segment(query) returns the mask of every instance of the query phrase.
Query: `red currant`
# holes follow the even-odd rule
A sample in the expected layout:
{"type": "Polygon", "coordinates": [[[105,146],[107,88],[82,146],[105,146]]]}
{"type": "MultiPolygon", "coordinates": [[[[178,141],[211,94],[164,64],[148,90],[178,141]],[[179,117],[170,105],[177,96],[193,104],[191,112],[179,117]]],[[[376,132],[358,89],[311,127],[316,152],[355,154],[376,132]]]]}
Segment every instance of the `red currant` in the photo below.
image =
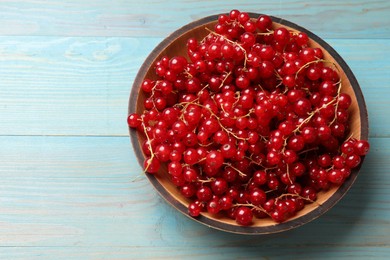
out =
{"type": "Polygon", "coordinates": [[[241,225],[246,226],[250,225],[252,222],[253,217],[253,213],[251,209],[247,207],[242,206],[238,208],[237,208],[235,212],[235,218],[237,223],[241,225]]]}

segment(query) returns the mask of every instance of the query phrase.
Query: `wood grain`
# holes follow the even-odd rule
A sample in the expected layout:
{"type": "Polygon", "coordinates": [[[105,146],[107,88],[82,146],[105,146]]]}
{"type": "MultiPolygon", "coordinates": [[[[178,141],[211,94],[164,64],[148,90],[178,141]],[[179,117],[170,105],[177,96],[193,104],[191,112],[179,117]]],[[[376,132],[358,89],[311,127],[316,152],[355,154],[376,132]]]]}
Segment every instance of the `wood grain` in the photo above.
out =
{"type": "Polygon", "coordinates": [[[0,35],[77,36],[128,36],[145,37],[166,36],[173,31],[187,23],[205,16],[228,12],[232,9],[238,9],[250,12],[263,13],[281,17],[301,25],[325,38],[390,38],[390,20],[388,14],[390,10],[390,3],[386,0],[366,1],[362,0],[352,1],[299,1],[295,0],[265,1],[260,2],[255,0],[244,1],[208,1],[204,0],[198,1],[191,0],[187,1],[174,0],[169,2],[148,0],[142,1],[109,1],[105,0],[87,1],[72,0],[68,1],[53,0],[48,1],[23,0],[25,1],[8,1],[2,2],[0,10],[0,23],[9,25],[0,27],[0,35]]]}

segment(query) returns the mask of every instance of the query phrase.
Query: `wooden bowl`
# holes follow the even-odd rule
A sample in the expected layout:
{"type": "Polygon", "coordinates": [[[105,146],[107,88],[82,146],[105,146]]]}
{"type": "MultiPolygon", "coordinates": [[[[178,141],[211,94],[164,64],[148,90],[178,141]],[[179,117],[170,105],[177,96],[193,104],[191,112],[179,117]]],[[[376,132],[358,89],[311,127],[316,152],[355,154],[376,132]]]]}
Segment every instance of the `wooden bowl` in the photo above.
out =
{"type": "MultiPolygon", "coordinates": [[[[235,223],[235,221],[226,217],[218,216],[214,216],[207,213],[203,213],[197,218],[190,218],[212,228],[234,233],[249,234],[267,234],[280,232],[298,227],[315,219],[333,207],[346,193],[353,184],[358,174],[360,167],[353,169],[351,175],[341,186],[332,188],[325,192],[319,192],[316,203],[309,204],[294,217],[282,223],[277,223],[270,219],[255,219],[253,225],[249,226],[241,226],[235,223]]],[[[145,96],[140,89],[140,85],[145,78],[155,79],[156,76],[152,65],[164,55],[171,57],[179,55],[187,56],[186,47],[187,40],[191,37],[202,39],[209,33],[205,28],[206,27],[213,30],[219,15],[213,15],[190,23],[179,29],[162,41],[150,54],[142,65],[135,79],[133,84],[129,101],[128,113],[142,113],[145,96]]],[[[324,59],[332,61],[340,70],[340,76],[343,82],[343,87],[342,92],[348,93],[352,98],[352,104],[350,110],[350,125],[352,136],[358,139],[368,140],[368,116],[363,95],[356,79],[352,72],[346,63],[336,51],[323,40],[311,32],[295,24],[285,20],[271,16],[274,28],[283,26],[293,31],[298,31],[305,32],[309,36],[312,47],[318,47],[322,49],[324,54],[324,59]]],[[[187,209],[189,201],[181,195],[177,188],[172,184],[167,176],[167,171],[165,167],[156,175],[146,174],[147,178],[163,198],[179,211],[188,216],[187,209]]],[[[131,141],[137,158],[142,167],[145,158],[140,147],[144,140],[143,136],[133,129],[129,129],[131,141]]],[[[254,13],[250,13],[251,18],[257,18],[260,14],[254,13]]]]}

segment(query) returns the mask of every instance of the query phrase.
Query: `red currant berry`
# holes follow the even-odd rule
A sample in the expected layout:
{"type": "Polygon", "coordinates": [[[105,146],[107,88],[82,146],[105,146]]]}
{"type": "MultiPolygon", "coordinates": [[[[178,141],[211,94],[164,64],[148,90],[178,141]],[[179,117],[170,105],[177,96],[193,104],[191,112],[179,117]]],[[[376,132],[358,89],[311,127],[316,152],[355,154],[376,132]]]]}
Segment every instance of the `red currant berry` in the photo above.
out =
{"type": "Polygon", "coordinates": [[[138,114],[134,113],[133,113],[128,116],[127,121],[128,125],[132,128],[136,128],[140,126],[142,122],[141,119],[141,118],[138,114]]]}
{"type": "Polygon", "coordinates": [[[180,191],[183,196],[187,198],[189,198],[193,197],[196,193],[196,189],[195,185],[194,185],[190,183],[186,184],[184,184],[184,185],[180,187],[180,191]]]}
{"type": "Polygon", "coordinates": [[[169,69],[177,73],[182,72],[187,64],[188,64],[186,59],[184,57],[180,56],[176,56],[171,59],[170,58],[169,65],[169,69]]]}
{"type": "Polygon", "coordinates": [[[300,135],[296,135],[289,138],[287,144],[287,148],[292,150],[295,151],[299,151],[303,149],[305,145],[305,141],[303,137],[300,135]]]}
{"type": "Polygon", "coordinates": [[[283,213],[280,212],[276,210],[272,212],[271,215],[272,219],[279,223],[284,222],[286,219],[286,215],[287,214],[283,213]]]}
{"type": "Polygon", "coordinates": [[[343,156],[339,155],[333,157],[332,162],[335,168],[338,169],[344,168],[345,164],[345,158],[343,156]]]}
{"type": "Polygon", "coordinates": [[[307,34],[303,32],[299,32],[296,38],[296,41],[299,46],[306,46],[308,44],[309,38],[307,34]]]}
{"type": "Polygon", "coordinates": [[[196,195],[199,200],[199,201],[203,202],[207,202],[212,199],[213,194],[210,188],[206,186],[202,186],[197,190],[196,195]]]}
{"type": "Polygon", "coordinates": [[[205,164],[214,169],[219,169],[222,165],[224,161],[224,158],[221,152],[216,150],[212,150],[214,151],[210,151],[206,157],[206,159],[205,164]]]}
{"type": "Polygon", "coordinates": [[[360,156],[355,154],[351,154],[346,157],[346,161],[345,164],[348,168],[352,168],[351,169],[356,167],[359,166],[360,162],[361,162],[361,158],[360,156]]]}
{"type": "Polygon", "coordinates": [[[182,168],[183,168],[181,163],[178,161],[171,161],[168,165],[168,173],[175,176],[180,176],[182,172],[182,168]]]}
{"type": "Polygon", "coordinates": [[[302,189],[302,193],[301,196],[306,199],[310,201],[315,201],[317,198],[317,194],[314,188],[310,187],[306,187],[302,189]]]}
{"type": "Polygon", "coordinates": [[[264,204],[266,201],[266,194],[263,190],[256,188],[252,190],[249,195],[250,195],[250,199],[249,199],[252,204],[256,206],[260,206],[264,204]]]}
{"type": "Polygon", "coordinates": [[[227,195],[224,195],[226,196],[222,196],[219,200],[219,203],[221,210],[229,210],[233,205],[233,201],[232,197],[231,197],[227,195]]]}
{"type": "Polygon", "coordinates": [[[369,152],[370,146],[368,142],[369,141],[363,140],[359,140],[355,142],[354,147],[354,151],[357,155],[362,156],[366,155],[369,152]]]}
{"type": "Polygon", "coordinates": [[[144,162],[144,167],[145,171],[149,173],[154,174],[158,172],[160,167],[160,161],[155,157],[148,157],[150,158],[146,158],[144,162]]]}
{"type": "Polygon", "coordinates": [[[346,155],[352,155],[355,151],[355,142],[353,140],[349,140],[342,143],[341,148],[341,152],[346,155]]]}
{"type": "Polygon", "coordinates": [[[237,208],[235,212],[235,219],[236,221],[239,225],[248,226],[252,223],[253,215],[253,213],[251,209],[247,207],[243,206],[241,206],[237,208]]]}
{"type": "Polygon", "coordinates": [[[189,204],[188,208],[188,212],[190,216],[194,217],[198,217],[200,214],[202,210],[202,208],[199,202],[197,203],[198,202],[193,202],[189,204]]]}
{"type": "Polygon", "coordinates": [[[332,159],[330,155],[328,154],[323,154],[319,156],[317,162],[318,160],[318,165],[324,168],[326,168],[330,166],[332,162],[332,159]]]}
{"type": "Polygon", "coordinates": [[[221,195],[225,193],[227,191],[228,187],[228,183],[225,179],[221,178],[217,178],[212,182],[211,183],[211,188],[214,194],[217,195],[221,195]]]}
{"type": "Polygon", "coordinates": [[[215,214],[219,213],[219,212],[221,209],[219,202],[219,198],[217,197],[213,199],[208,202],[206,206],[207,210],[207,212],[211,214],[215,214]]]}
{"type": "Polygon", "coordinates": [[[238,19],[239,15],[240,15],[240,11],[235,9],[234,9],[230,11],[229,16],[230,20],[234,20],[238,19]]]}
{"type": "Polygon", "coordinates": [[[257,28],[262,32],[266,32],[267,30],[271,30],[272,28],[272,20],[269,16],[265,15],[260,15],[257,20],[256,23],[257,28]]]}
{"type": "Polygon", "coordinates": [[[337,185],[341,185],[344,181],[344,177],[342,173],[339,169],[333,169],[328,172],[328,181],[337,185]]]}

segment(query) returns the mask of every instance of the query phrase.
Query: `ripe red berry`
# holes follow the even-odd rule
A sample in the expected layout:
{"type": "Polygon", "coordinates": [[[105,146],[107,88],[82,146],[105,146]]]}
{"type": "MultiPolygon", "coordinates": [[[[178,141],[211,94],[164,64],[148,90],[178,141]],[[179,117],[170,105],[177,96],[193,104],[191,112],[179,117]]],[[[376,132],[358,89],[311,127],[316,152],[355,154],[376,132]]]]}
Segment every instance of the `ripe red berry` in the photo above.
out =
{"type": "Polygon", "coordinates": [[[220,209],[221,211],[221,206],[220,206],[218,197],[216,197],[214,198],[208,202],[206,206],[207,210],[207,212],[212,213],[210,214],[215,214],[219,213],[220,209]]]}
{"type": "Polygon", "coordinates": [[[220,151],[212,150],[214,151],[210,151],[206,157],[206,159],[205,164],[214,169],[219,169],[222,165],[224,161],[224,158],[221,152],[220,151]]]}
{"type": "Polygon", "coordinates": [[[206,186],[202,186],[197,190],[196,195],[199,201],[204,202],[206,202],[212,199],[212,192],[210,188],[206,186]]]}
{"type": "Polygon", "coordinates": [[[157,173],[160,168],[160,161],[155,157],[149,157],[151,158],[146,158],[144,162],[144,168],[146,172],[153,174],[157,173]]]}
{"type": "Polygon", "coordinates": [[[264,32],[268,30],[271,30],[272,26],[272,22],[271,18],[267,15],[260,15],[257,20],[256,23],[257,28],[262,32],[264,32]]]}
{"type": "Polygon", "coordinates": [[[211,183],[211,188],[214,194],[217,195],[221,195],[225,193],[227,191],[228,187],[228,183],[225,179],[221,178],[218,178],[211,183]]]}
{"type": "Polygon", "coordinates": [[[366,155],[368,152],[370,148],[368,141],[364,140],[359,140],[354,143],[354,151],[357,155],[362,156],[366,155]]]}
{"type": "Polygon", "coordinates": [[[250,192],[250,199],[249,199],[252,204],[256,206],[260,206],[264,204],[266,201],[266,194],[263,190],[256,188],[250,192]]]}
{"type": "Polygon", "coordinates": [[[303,32],[299,32],[297,36],[296,41],[299,46],[306,46],[308,44],[309,38],[307,34],[303,32]]]}
{"type": "Polygon", "coordinates": [[[344,177],[341,171],[342,170],[337,169],[333,169],[328,172],[328,180],[333,183],[339,185],[341,185],[343,183],[344,179],[344,177]]]}
{"type": "Polygon", "coordinates": [[[188,208],[188,212],[190,216],[195,217],[199,216],[201,212],[202,209],[200,203],[198,202],[199,203],[195,202],[193,202],[189,204],[188,208]]]}
{"type": "Polygon", "coordinates": [[[351,154],[346,157],[346,160],[345,165],[349,168],[354,168],[358,166],[359,166],[359,165],[361,161],[361,157],[359,155],[355,154],[351,154]]]}
{"type": "Polygon", "coordinates": [[[252,211],[250,208],[243,206],[241,206],[235,210],[235,219],[237,223],[241,225],[246,226],[250,225],[252,223],[253,215],[252,211]]]}
{"type": "Polygon", "coordinates": [[[221,210],[229,210],[233,205],[233,200],[231,196],[227,195],[223,196],[219,199],[219,204],[221,208],[221,210]]]}
{"type": "Polygon", "coordinates": [[[239,15],[240,15],[240,11],[236,9],[234,9],[230,11],[229,16],[230,20],[234,20],[238,19],[239,15]]]}
{"type": "Polygon", "coordinates": [[[184,70],[185,66],[187,65],[187,61],[184,57],[180,56],[176,56],[171,59],[170,58],[169,65],[169,69],[177,73],[178,73],[184,70]]]}
{"type": "Polygon", "coordinates": [[[133,113],[128,116],[127,121],[128,125],[132,128],[136,128],[141,125],[142,122],[140,116],[138,114],[134,113],[133,113]]]}

